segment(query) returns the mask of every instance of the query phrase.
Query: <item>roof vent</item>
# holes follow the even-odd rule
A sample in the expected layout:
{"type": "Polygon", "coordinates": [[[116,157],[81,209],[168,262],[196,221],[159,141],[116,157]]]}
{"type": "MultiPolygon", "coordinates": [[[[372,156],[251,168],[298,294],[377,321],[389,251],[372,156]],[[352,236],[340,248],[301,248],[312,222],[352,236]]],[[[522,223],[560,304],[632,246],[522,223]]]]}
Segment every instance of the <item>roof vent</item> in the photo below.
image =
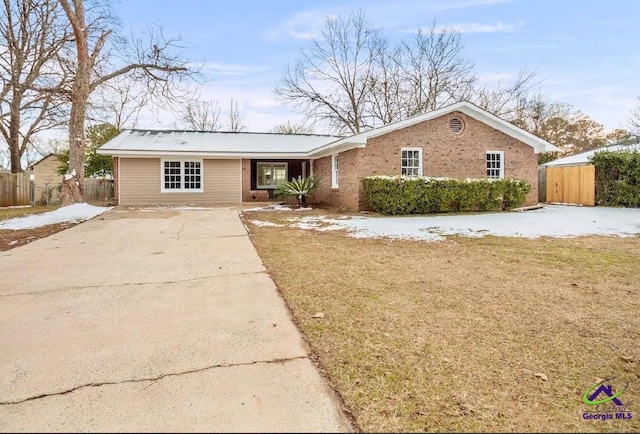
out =
{"type": "Polygon", "coordinates": [[[462,132],[464,128],[464,125],[461,119],[455,117],[449,120],[449,127],[450,131],[456,134],[462,132]]]}

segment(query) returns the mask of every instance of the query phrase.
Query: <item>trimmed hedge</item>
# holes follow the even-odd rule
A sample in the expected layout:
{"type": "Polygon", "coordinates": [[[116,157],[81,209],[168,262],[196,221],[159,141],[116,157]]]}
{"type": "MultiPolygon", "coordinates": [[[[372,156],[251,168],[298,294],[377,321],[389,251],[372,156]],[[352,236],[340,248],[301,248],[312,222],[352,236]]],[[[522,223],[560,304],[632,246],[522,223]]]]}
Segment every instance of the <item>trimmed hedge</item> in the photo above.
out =
{"type": "Polygon", "coordinates": [[[596,152],[590,159],[595,166],[596,177],[595,182],[596,203],[599,205],[610,206],[633,207],[640,207],[640,151],[604,151],[596,152]]]}
{"type": "Polygon", "coordinates": [[[530,184],[523,180],[511,179],[465,179],[391,176],[372,176],[363,178],[361,182],[364,192],[371,207],[377,212],[390,215],[421,214],[455,212],[471,212],[513,209],[523,205],[527,195],[531,190],[530,184]]]}

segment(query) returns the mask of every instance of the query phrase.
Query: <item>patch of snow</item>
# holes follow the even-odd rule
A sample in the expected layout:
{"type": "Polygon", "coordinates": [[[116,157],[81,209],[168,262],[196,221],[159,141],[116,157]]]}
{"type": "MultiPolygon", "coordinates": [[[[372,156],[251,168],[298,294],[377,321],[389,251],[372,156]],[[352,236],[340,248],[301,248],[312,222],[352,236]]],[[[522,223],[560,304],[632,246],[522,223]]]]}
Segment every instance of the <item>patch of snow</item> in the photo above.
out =
{"type": "Polygon", "coordinates": [[[309,211],[313,208],[308,207],[306,208],[299,208],[295,207],[293,208],[287,205],[274,204],[263,207],[259,207],[244,209],[243,212],[266,211],[309,211]]]}
{"type": "Polygon", "coordinates": [[[94,206],[84,203],[79,203],[59,208],[53,211],[11,219],[0,222],[0,229],[17,230],[35,228],[48,225],[66,222],[81,222],[93,218],[102,213],[112,208],[110,207],[100,207],[94,206]]]}
{"type": "Polygon", "coordinates": [[[329,230],[346,230],[349,235],[356,238],[383,238],[434,241],[444,240],[446,235],[459,235],[469,237],[483,237],[487,235],[528,238],[551,237],[557,238],[596,235],[631,237],[640,235],[640,209],[593,207],[546,206],[545,208],[519,213],[506,212],[500,213],[398,217],[364,217],[347,219],[341,218],[332,219],[325,216],[311,216],[287,219],[292,222],[289,226],[302,229],[329,230]]]}
{"type": "Polygon", "coordinates": [[[19,242],[17,241],[19,240],[13,240],[7,244],[10,246],[13,245],[19,242]]]}
{"type": "Polygon", "coordinates": [[[281,224],[277,224],[272,222],[266,221],[254,220],[250,220],[250,222],[256,226],[263,227],[283,227],[286,225],[281,224]]]}

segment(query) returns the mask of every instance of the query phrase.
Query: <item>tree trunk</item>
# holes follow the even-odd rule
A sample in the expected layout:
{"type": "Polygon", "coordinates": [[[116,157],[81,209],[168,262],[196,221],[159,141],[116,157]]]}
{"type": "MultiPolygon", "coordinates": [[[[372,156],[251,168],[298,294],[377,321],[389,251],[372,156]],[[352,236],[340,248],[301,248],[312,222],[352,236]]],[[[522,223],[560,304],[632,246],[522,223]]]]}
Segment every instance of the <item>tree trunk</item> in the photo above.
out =
{"type": "Polygon", "coordinates": [[[22,172],[21,161],[20,125],[21,121],[20,110],[19,104],[21,100],[21,95],[16,96],[15,90],[13,93],[14,98],[11,105],[10,112],[9,135],[9,142],[11,170],[11,173],[18,173],[22,172]]]}
{"type": "Polygon", "coordinates": [[[84,202],[84,191],[83,187],[84,173],[84,154],[85,146],[84,127],[86,108],[89,92],[89,79],[88,70],[85,69],[83,63],[79,58],[79,63],[72,91],[72,106],[70,115],[69,130],[69,166],[68,173],[64,175],[62,187],[61,198],[63,206],[84,202]]]}
{"type": "Polygon", "coordinates": [[[90,75],[93,65],[93,60],[89,54],[87,32],[85,21],[83,0],[73,0],[74,9],[66,0],[59,0],[73,28],[77,53],[77,61],[75,74],[71,92],[71,109],[69,125],[69,160],[68,173],[64,175],[61,196],[62,206],[84,202],[83,182],[84,178],[84,152],[85,148],[84,125],[87,105],[90,92],[90,75]]]}

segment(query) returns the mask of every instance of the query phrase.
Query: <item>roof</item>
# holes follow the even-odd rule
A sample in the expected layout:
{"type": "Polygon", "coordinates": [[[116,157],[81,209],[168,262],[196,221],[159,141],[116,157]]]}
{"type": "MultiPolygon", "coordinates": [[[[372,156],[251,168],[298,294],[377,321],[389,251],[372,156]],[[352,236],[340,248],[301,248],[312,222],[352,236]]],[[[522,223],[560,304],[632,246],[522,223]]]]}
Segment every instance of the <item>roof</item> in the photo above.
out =
{"type": "Polygon", "coordinates": [[[311,150],[335,141],[341,137],[326,135],[263,133],[233,132],[215,132],[168,130],[125,130],[100,148],[98,154],[129,155],[149,154],[174,155],[187,153],[193,156],[215,156],[221,158],[235,158],[246,156],[269,158],[292,156],[306,157],[311,150]]]}
{"type": "Polygon", "coordinates": [[[542,166],[552,167],[559,166],[574,166],[590,164],[590,158],[597,152],[608,151],[612,151],[616,152],[621,151],[640,151],[640,143],[633,144],[616,144],[598,148],[587,151],[577,154],[555,160],[541,165],[542,166]]]}
{"type": "Polygon", "coordinates": [[[463,101],[445,107],[389,124],[348,137],[341,139],[322,148],[314,150],[313,156],[318,157],[335,153],[337,148],[341,151],[365,145],[368,139],[389,133],[415,124],[433,119],[454,112],[460,112],[485,124],[534,148],[534,153],[553,152],[560,151],[556,146],[478,107],[471,103],[463,101]]]}
{"type": "Polygon", "coordinates": [[[34,163],[29,166],[29,169],[33,169],[36,165],[38,165],[50,157],[53,157],[58,158],[58,155],[54,153],[49,153],[41,158],[41,159],[34,163]]]}
{"type": "Polygon", "coordinates": [[[99,148],[98,153],[119,156],[182,156],[186,154],[195,157],[238,158],[244,157],[259,158],[318,158],[352,149],[365,147],[368,139],[382,135],[454,112],[460,112],[532,147],[535,153],[560,151],[556,146],[468,102],[460,102],[439,109],[343,138],[338,136],[265,133],[183,131],[179,130],[126,130],[99,148]]]}

